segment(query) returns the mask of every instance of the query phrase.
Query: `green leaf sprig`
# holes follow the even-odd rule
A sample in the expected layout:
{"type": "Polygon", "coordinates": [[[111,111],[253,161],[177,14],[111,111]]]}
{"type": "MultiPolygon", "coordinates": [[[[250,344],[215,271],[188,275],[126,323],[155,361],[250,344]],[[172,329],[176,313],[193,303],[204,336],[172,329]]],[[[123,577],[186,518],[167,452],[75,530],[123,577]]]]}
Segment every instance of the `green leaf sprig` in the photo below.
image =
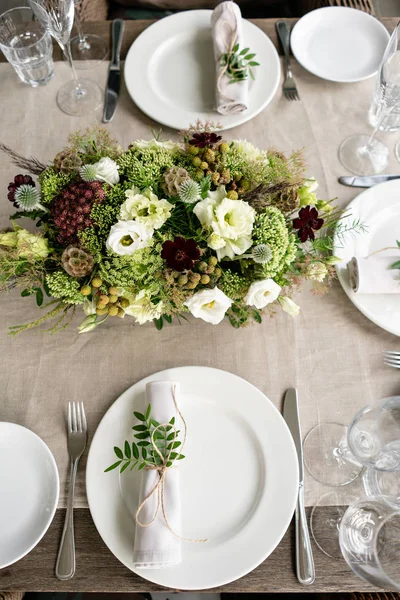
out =
{"type": "Polygon", "coordinates": [[[221,66],[226,68],[225,74],[229,77],[230,81],[228,82],[231,84],[246,80],[249,75],[252,80],[256,79],[252,68],[259,66],[258,62],[254,60],[256,54],[251,52],[249,48],[245,48],[239,51],[239,44],[236,44],[230,52],[222,54],[221,59],[221,66]]]}
{"type": "Polygon", "coordinates": [[[186,457],[175,450],[182,444],[177,438],[179,431],[175,429],[175,417],[172,417],[167,426],[161,426],[160,423],[151,417],[151,405],[148,404],[145,414],[135,411],[133,413],[139,423],[133,426],[134,437],[138,442],[125,440],[123,448],[114,447],[114,452],[118,460],[104,470],[107,472],[118,468],[121,474],[130,467],[130,472],[136,467],[140,470],[146,467],[155,469],[162,466],[163,462],[167,461],[165,465],[167,468],[171,466],[175,460],[181,460],[186,457]],[[151,441],[152,437],[163,458],[161,458],[154,448],[151,441]]]}
{"type": "MultiPolygon", "coordinates": [[[[400,269],[400,260],[397,261],[391,265],[391,268],[394,269],[400,269]]],[[[400,248],[400,241],[398,240],[396,240],[396,243],[399,250],[400,248]]]]}

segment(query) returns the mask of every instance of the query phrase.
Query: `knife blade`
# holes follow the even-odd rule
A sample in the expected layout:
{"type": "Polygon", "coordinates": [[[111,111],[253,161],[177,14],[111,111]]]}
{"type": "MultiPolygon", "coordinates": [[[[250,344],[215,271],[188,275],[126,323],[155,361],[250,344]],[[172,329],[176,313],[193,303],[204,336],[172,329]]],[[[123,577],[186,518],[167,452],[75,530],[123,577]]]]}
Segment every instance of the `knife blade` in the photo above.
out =
{"type": "Polygon", "coordinates": [[[115,19],[112,23],[112,51],[107,82],[105,94],[104,110],[103,115],[103,122],[107,123],[111,121],[115,113],[119,96],[121,75],[120,64],[120,54],[124,28],[124,21],[121,19],[115,19]]]}
{"type": "Polygon", "coordinates": [[[400,178],[400,175],[389,175],[386,174],[382,175],[360,176],[343,176],[338,178],[339,183],[347,186],[358,187],[371,187],[380,183],[400,178]]]}
{"type": "Polygon", "coordinates": [[[302,441],[298,405],[297,389],[287,389],[284,400],[283,416],[291,432],[295,445],[297,453],[299,466],[299,490],[295,514],[296,546],[296,574],[299,582],[305,585],[309,585],[313,583],[315,579],[315,569],[304,504],[304,471],[302,441]]]}

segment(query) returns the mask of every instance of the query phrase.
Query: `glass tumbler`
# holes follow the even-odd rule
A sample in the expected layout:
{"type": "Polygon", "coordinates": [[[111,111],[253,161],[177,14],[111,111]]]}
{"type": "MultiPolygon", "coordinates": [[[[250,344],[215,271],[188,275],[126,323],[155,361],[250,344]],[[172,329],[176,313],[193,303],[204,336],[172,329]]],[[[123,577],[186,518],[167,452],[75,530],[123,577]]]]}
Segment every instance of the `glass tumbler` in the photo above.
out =
{"type": "Polygon", "coordinates": [[[350,568],[362,579],[380,588],[400,591],[400,512],[392,508],[378,498],[365,498],[350,506],[341,519],[339,534],[339,541],[342,554],[350,568]]]}
{"type": "Polygon", "coordinates": [[[30,7],[13,8],[0,16],[0,48],[8,61],[12,65],[21,81],[34,87],[47,84],[54,76],[54,70],[52,56],[52,43],[50,35],[40,22],[36,20],[30,7]]]}

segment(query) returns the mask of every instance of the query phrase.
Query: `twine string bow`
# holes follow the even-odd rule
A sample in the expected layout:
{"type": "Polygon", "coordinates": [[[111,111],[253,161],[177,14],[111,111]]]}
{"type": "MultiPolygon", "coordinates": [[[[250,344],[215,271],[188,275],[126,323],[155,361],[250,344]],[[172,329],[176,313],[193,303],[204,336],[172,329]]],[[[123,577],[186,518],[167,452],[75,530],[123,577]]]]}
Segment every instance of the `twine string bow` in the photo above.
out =
{"type": "MultiPolygon", "coordinates": [[[[153,450],[161,461],[161,465],[149,465],[144,468],[148,470],[156,470],[158,473],[158,479],[156,483],[140,504],[136,512],[135,520],[138,525],[142,527],[149,527],[156,519],[161,509],[165,523],[170,532],[176,537],[182,540],[197,543],[203,543],[209,541],[206,539],[192,539],[183,537],[175,532],[172,528],[168,520],[165,507],[165,478],[168,470],[173,467],[174,460],[171,460],[171,455],[174,450],[174,443],[177,438],[178,431],[176,427],[170,423],[163,423],[156,426],[152,432],[150,440],[153,450]],[[173,430],[174,436],[171,442],[169,450],[164,456],[156,444],[155,433],[162,428],[169,428],[173,430]],[[139,515],[146,504],[154,494],[157,494],[157,502],[154,514],[150,521],[146,523],[141,522],[139,515]]],[[[186,442],[187,432],[187,424],[178,406],[176,399],[176,386],[174,385],[172,390],[173,400],[177,413],[182,421],[184,428],[184,437],[181,445],[180,454],[182,451],[186,442]]]]}

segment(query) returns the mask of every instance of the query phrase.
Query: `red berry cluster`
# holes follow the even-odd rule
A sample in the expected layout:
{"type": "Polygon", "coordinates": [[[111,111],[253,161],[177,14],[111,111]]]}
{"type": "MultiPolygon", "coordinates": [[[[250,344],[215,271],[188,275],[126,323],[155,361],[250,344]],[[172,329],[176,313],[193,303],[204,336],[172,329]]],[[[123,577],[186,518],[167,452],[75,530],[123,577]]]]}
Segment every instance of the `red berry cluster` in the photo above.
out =
{"type": "Polygon", "coordinates": [[[86,182],[72,183],[53,199],[50,205],[50,213],[55,226],[58,230],[57,235],[57,241],[63,246],[67,246],[78,241],[77,234],[80,231],[93,225],[90,215],[92,208],[95,203],[102,203],[105,199],[106,194],[100,182],[95,181],[93,182],[86,182]]]}

